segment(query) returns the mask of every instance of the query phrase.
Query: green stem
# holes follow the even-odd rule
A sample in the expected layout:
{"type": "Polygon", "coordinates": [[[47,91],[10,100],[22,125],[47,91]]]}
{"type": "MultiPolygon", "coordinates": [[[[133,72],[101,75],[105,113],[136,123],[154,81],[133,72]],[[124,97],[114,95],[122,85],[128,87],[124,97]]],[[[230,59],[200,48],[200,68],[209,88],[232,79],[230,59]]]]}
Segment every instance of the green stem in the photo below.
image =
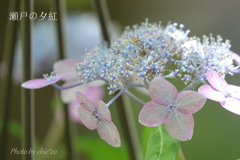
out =
{"type": "MultiPolygon", "coordinates": [[[[1,85],[1,105],[2,113],[1,111],[2,123],[3,124],[2,129],[0,147],[0,154],[2,157],[2,159],[5,159],[6,155],[6,147],[8,137],[7,130],[8,123],[9,119],[9,114],[11,107],[10,103],[11,98],[12,82],[13,59],[14,55],[14,51],[16,43],[18,26],[18,21],[12,21],[8,20],[7,23],[6,35],[3,55],[3,63],[7,64],[7,72],[6,70],[7,75],[3,78],[1,85]]],[[[20,4],[18,0],[11,0],[9,6],[9,13],[13,11],[19,11],[19,4],[20,4]]]]}
{"type": "Polygon", "coordinates": [[[140,141],[139,133],[137,129],[135,120],[132,109],[130,100],[128,96],[126,95],[122,95],[122,97],[124,105],[123,105],[125,113],[129,131],[130,139],[133,146],[134,153],[137,160],[139,160],[143,159],[142,149],[140,141]]]}
{"type": "MultiPolygon", "coordinates": [[[[65,0],[54,0],[54,4],[57,14],[56,13],[57,22],[56,20],[57,28],[57,35],[59,50],[58,59],[64,59],[65,57],[65,47],[64,43],[65,39],[63,31],[63,23],[66,17],[65,16],[66,10],[64,6],[65,6],[65,0]]],[[[68,160],[72,160],[74,159],[72,143],[71,134],[71,127],[69,119],[68,105],[66,104],[64,104],[64,108],[65,124],[66,127],[65,132],[65,136],[67,151],[67,158],[68,160]]]]}
{"type": "MultiPolygon", "coordinates": [[[[33,90],[30,90],[22,88],[21,92],[22,108],[22,136],[23,134],[22,141],[22,149],[29,151],[30,148],[34,147],[34,127],[33,129],[34,123],[34,115],[33,94],[33,90]]],[[[31,20],[27,17],[23,17],[21,20],[21,33],[22,51],[22,55],[23,63],[22,61],[23,69],[23,81],[26,81],[32,78],[31,73],[31,41],[31,30],[32,24],[31,20]]],[[[29,14],[33,11],[33,0],[22,0],[21,7],[21,11],[26,13],[29,14]]],[[[29,154],[22,154],[22,159],[25,160],[31,160],[33,157],[29,154]]]]}
{"type": "Polygon", "coordinates": [[[182,150],[180,146],[178,156],[177,160],[186,160],[182,150]]]}

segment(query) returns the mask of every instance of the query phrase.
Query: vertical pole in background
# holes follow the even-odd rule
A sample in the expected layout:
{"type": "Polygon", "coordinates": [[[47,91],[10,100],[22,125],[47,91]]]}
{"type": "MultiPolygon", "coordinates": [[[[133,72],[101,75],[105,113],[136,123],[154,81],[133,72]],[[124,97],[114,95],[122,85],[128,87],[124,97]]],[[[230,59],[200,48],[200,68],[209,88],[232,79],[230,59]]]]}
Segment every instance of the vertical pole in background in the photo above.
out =
{"type": "MultiPolygon", "coordinates": [[[[66,10],[64,6],[65,6],[65,0],[53,0],[54,8],[55,9],[57,13],[56,14],[57,35],[58,43],[59,50],[58,59],[64,59],[65,57],[65,47],[64,42],[65,38],[64,37],[63,23],[66,17],[66,10]]],[[[67,159],[69,160],[73,160],[74,156],[73,155],[73,151],[71,135],[71,128],[69,118],[68,104],[64,104],[63,107],[64,107],[65,125],[66,129],[65,130],[65,136],[67,152],[67,159]]]]}
{"type": "MultiPolygon", "coordinates": [[[[34,149],[34,115],[33,94],[33,90],[25,89],[26,88],[21,88],[21,109],[22,115],[21,113],[22,119],[22,149],[29,151],[30,148],[34,149]]],[[[21,22],[21,33],[22,51],[23,79],[21,80],[25,81],[29,80],[32,78],[31,53],[31,46],[32,42],[31,37],[31,31],[32,23],[29,17],[27,16],[28,17],[22,17],[21,22]]],[[[21,8],[20,13],[25,13],[28,15],[33,11],[33,0],[21,0],[21,8]]],[[[22,160],[31,160],[33,157],[29,154],[22,154],[22,160]]]]}
{"type": "MultiPolygon", "coordinates": [[[[14,50],[16,45],[17,33],[19,25],[19,24],[18,20],[12,21],[9,19],[7,23],[7,27],[6,31],[4,48],[3,57],[3,63],[7,65],[7,68],[6,75],[3,79],[1,85],[1,98],[0,102],[1,104],[2,130],[0,140],[1,138],[0,145],[0,154],[2,158],[2,159],[6,159],[6,151],[7,145],[8,135],[7,131],[10,114],[11,104],[10,105],[11,100],[12,80],[12,74],[13,66],[14,50]]],[[[18,12],[19,10],[19,6],[20,4],[18,0],[10,0],[9,7],[9,15],[11,11],[12,12],[18,12]]]]}
{"type": "MultiPolygon", "coordinates": [[[[140,160],[142,159],[140,143],[139,141],[140,141],[137,130],[136,131],[136,126],[133,126],[131,127],[127,120],[133,120],[134,118],[130,111],[127,110],[131,109],[131,106],[124,106],[124,100],[123,96],[120,96],[115,102],[119,115],[121,115],[120,121],[122,129],[123,129],[123,133],[130,151],[129,151],[131,159],[134,160],[140,160]]],[[[94,0],[95,7],[97,11],[101,26],[103,36],[105,41],[108,41],[110,44],[110,40],[109,31],[107,25],[108,25],[110,21],[110,17],[107,5],[106,0],[94,0]]]]}

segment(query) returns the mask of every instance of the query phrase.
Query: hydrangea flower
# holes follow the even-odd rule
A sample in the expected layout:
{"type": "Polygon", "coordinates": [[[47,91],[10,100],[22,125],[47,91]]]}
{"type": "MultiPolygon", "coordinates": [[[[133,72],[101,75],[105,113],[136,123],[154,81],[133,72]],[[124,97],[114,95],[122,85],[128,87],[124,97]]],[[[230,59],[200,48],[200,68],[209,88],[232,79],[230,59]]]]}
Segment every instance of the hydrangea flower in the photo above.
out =
{"type": "Polygon", "coordinates": [[[208,69],[206,75],[207,79],[210,84],[211,85],[205,85],[201,86],[198,90],[198,92],[204,95],[208,98],[214,101],[220,102],[221,105],[226,109],[232,112],[240,115],[240,87],[232,85],[227,84],[227,83],[224,78],[223,78],[215,71],[211,69],[208,69]]]}
{"type": "Polygon", "coordinates": [[[91,130],[97,129],[99,136],[109,144],[115,147],[119,147],[121,146],[120,137],[116,127],[111,120],[111,115],[109,110],[105,103],[100,100],[96,99],[93,102],[80,92],[76,91],[76,97],[79,103],[79,107],[78,107],[77,111],[82,122],[85,126],[91,130]]]}
{"type": "Polygon", "coordinates": [[[144,125],[151,127],[158,126],[164,123],[165,128],[170,135],[176,139],[183,141],[190,140],[192,137],[194,124],[194,120],[192,114],[196,112],[202,108],[206,101],[206,98],[201,94],[197,92],[193,91],[183,91],[179,93],[175,87],[171,83],[166,80],[162,78],[158,77],[150,82],[149,91],[152,101],[145,104],[141,111],[139,115],[139,122],[144,125]]]}

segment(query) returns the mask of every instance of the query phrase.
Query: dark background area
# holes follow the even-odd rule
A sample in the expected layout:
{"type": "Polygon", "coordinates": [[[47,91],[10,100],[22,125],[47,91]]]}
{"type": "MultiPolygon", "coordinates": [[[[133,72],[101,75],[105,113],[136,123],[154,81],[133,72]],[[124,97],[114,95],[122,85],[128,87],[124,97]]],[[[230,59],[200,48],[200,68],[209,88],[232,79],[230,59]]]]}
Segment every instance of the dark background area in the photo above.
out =
{"type": "MultiPolygon", "coordinates": [[[[221,35],[224,40],[229,39],[232,45],[231,50],[240,54],[240,8],[240,1],[236,0],[162,0],[108,0],[108,4],[110,15],[112,20],[117,22],[122,28],[143,22],[145,18],[149,18],[149,22],[157,22],[161,21],[164,26],[170,21],[185,25],[184,29],[190,29],[191,31],[189,35],[201,37],[204,35],[214,34],[212,36],[221,35]]],[[[192,140],[185,142],[181,142],[182,148],[187,160],[235,160],[240,158],[240,116],[232,113],[221,107],[217,102],[213,102],[208,100],[205,106],[198,112],[194,114],[195,122],[194,134],[192,140]]],[[[48,128],[48,124],[52,117],[53,113],[49,106],[51,102],[51,96],[54,92],[53,87],[48,87],[35,91],[36,117],[36,135],[40,141],[48,128]]],[[[8,0],[1,0],[0,5],[0,60],[2,60],[3,49],[4,45],[7,21],[9,21],[8,0]]],[[[12,103],[11,112],[11,118],[20,122],[20,85],[13,85],[12,103]]],[[[91,4],[86,0],[79,2],[76,0],[67,0],[68,12],[79,11],[87,11],[91,10],[91,4]]],[[[46,11],[50,11],[48,0],[45,0],[36,2],[34,11],[39,12],[46,11]]],[[[21,148],[20,141],[13,136],[9,136],[8,152],[13,147],[21,148]]],[[[232,76],[228,75],[227,78],[228,83],[240,86],[240,75],[236,75],[232,76]]],[[[20,158],[16,155],[11,155],[10,159],[15,159],[20,158]]],[[[135,110],[136,122],[139,109],[135,110]]],[[[137,124],[140,130],[141,132],[141,125],[137,124]]],[[[49,67],[49,72],[52,70],[49,67]]]]}

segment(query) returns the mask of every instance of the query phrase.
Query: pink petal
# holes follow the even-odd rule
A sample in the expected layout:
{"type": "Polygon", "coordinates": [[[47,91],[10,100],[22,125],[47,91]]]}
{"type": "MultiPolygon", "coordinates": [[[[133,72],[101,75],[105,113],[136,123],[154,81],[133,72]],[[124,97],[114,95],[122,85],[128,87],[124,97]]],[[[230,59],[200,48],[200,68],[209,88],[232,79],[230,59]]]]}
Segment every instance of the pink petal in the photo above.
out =
{"type": "Polygon", "coordinates": [[[223,93],[216,90],[211,86],[209,85],[205,85],[201,86],[198,90],[198,92],[204,95],[205,97],[214,101],[219,101],[217,102],[225,101],[225,95],[223,93]]]}
{"type": "Polygon", "coordinates": [[[98,133],[101,138],[109,144],[115,147],[120,147],[121,145],[120,137],[118,131],[116,127],[113,123],[114,122],[109,122],[102,120],[104,121],[99,121],[97,128],[98,133]]]}
{"type": "Polygon", "coordinates": [[[166,106],[162,105],[160,105],[152,101],[146,103],[140,112],[139,117],[139,122],[144,125],[146,126],[153,127],[161,125],[165,121],[168,116],[168,108],[166,106]]]}
{"type": "Polygon", "coordinates": [[[184,91],[179,93],[176,102],[176,106],[179,111],[185,114],[192,114],[196,112],[201,109],[204,105],[206,101],[206,97],[199,93],[194,91],[184,91]]]}
{"type": "Polygon", "coordinates": [[[35,89],[42,88],[51,84],[55,83],[60,80],[64,78],[62,77],[66,77],[73,73],[74,72],[68,72],[70,73],[61,74],[56,76],[51,79],[53,80],[48,80],[41,78],[43,79],[35,79],[27,81],[21,84],[21,87],[29,89],[35,89]]]}
{"type": "Polygon", "coordinates": [[[224,89],[224,88],[227,84],[225,80],[225,79],[220,76],[219,75],[217,72],[211,69],[208,69],[207,72],[207,74],[206,74],[208,82],[212,85],[212,87],[219,91],[222,91],[223,93],[224,89]]]}
{"type": "MultiPolygon", "coordinates": [[[[68,59],[62,59],[64,60],[60,60],[54,63],[53,68],[56,72],[56,73],[61,74],[67,73],[72,71],[72,68],[76,66],[76,63],[80,62],[80,60],[68,59]]],[[[67,81],[70,80],[77,78],[75,74],[72,74],[68,76],[63,78],[63,80],[67,81]]]]}
{"type": "Polygon", "coordinates": [[[72,70],[72,68],[76,66],[76,63],[80,62],[80,60],[70,59],[62,59],[64,60],[60,60],[54,63],[53,68],[57,73],[61,74],[66,73],[72,70]]]}
{"type": "Polygon", "coordinates": [[[176,139],[183,141],[186,141],[191,139],[193,134],[194,122],[193,116],[190,114],[185,114],[176,111],[175,114],[173,111],[169,116],[167,120],[166,120],[164,124],[165,128],[170,135],[176,139]]]}
{"type": "Polygon", "coordinates": [[[29,89],[35,89],[42,88],[51,84],[55,83],[61,79],[62,78],[55,78],[54,80],[48,81],[45,79],[35,79],[27,81],[21,84],[21,87],[29,89]]]}
{"type": "Polygon", "coordinates": [[[90,112],[91,112],[91,115],[95,110],[96,112],[96,109],[94,105],[90,99],[80,92],[78,90],[77,92],[76,90],[75,95],[78,101],[80,106],[81,106],[86,110],[90,112]]]}
{"type": "Polygon", "coordinates": [[[177,89],[171,83],[164,79],[159,77],[153,79],[150,83],[149,89],[150,95],[153,101],[159,104],[166,105],[173,103],[174,103],[177,97],[178,93],[177,89]]]}
{"type": "Polygon", "coordinates": [[[102,99],[104,95],[104,92],[103,87],[99,86],[93,86],[90,84],[88,84],[84,87],[86,88],[84,93],[89,99],[93,101],[95,99],[102,99]]]}
{"type": "Polygon", "coordinates": [[[240,87],[238,86],[233,85],[229,85],[227,86],[227,90],[231,95],[232,97],[240,100],[240,87]]]}
{"type": "Polygon", "coordinates": [[[236,114],[240,115],[240,100],[238,100],[234,98],[226,98],[226,101],[219,104],[223,105],[221,106],[228,110],[236,114]]]}
{"type": "Polygon", "coordinates": [[[98,120],[98,119],[94,117],[93,112],[90,112],[90,111],[85,108],[87,107],[82,107],[84,106],[80,104],[78,108],[77,109],[78,114],[80,118],[80,119],[82,122],[88,129],[93,130],[97,128],[98,120]]]}
{"type": "Polygon", "coordinates": [[[97,110],[96,110],[101,121],[103,119],[107,121],[107,122],[111,122],[111,115],[109,110],[105,103],[102,101],[97,99],[96,98],[93,102],[97,110]]]}

